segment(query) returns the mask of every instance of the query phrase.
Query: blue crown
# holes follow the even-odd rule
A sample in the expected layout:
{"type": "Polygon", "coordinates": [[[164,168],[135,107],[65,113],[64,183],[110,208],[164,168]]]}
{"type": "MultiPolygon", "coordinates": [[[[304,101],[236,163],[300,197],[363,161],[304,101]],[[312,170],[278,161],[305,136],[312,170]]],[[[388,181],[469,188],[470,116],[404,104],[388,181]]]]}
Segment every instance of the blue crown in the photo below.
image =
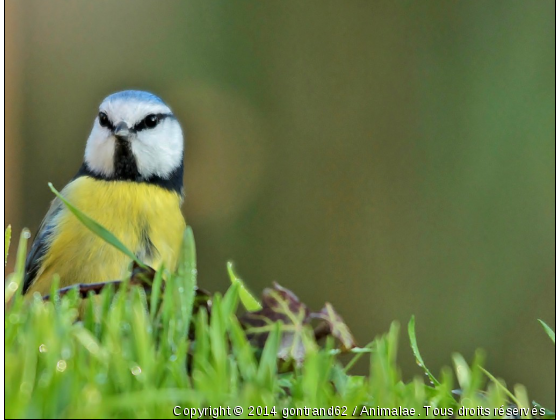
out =
{"type": "Polygon", "coordinates": [[[133,101],[146,102],[165,104],[159,97],[151,93],[145,91],[131,90],[126,90],[109,95],[104,101],[124,100],[125,101],[129,100],[133,101]]]}

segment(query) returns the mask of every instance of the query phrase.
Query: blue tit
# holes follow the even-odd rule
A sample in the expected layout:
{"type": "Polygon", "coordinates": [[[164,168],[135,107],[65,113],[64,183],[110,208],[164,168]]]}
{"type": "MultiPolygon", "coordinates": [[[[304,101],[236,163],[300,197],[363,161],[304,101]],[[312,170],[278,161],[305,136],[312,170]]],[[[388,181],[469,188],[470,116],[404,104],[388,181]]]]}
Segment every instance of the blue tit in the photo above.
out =
{"type": "MultiPolygon", "coordinates": [[[[181,127],[171,110],[161,99],[151,93],[131,90],[112,94],[103,101],[86,144],[83,163],[74,178],[60,193],[77,208],[109,230],[143,262],[156,269],[161,265],[173,271],[176,266],[183,233],[186,226],[181,210],[183,199],[183,163],[184,141],[181,127]]],[[[125,278],[130,268],[130,259],[87,229],[64,205],[59,199],[55,199],[43,221],[35,238],[26,262],[23,292],[30,294],[37,292],[43,295],[49,293],[54,274],[60,275],[60,288],[79,283],[92,283],[125,278]]]]}

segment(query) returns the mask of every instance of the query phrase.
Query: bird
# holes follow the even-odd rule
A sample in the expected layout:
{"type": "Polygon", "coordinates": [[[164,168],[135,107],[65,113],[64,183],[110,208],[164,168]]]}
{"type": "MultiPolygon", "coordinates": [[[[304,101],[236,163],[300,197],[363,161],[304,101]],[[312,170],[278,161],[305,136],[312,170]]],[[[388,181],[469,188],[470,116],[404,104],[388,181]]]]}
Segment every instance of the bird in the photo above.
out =
{"type": "MultiPolygon", "coordinates": [[[[110,231],[145,264],[156,269],[162,266],[170,270],[175,270],[186,224],[181,208],[184,199],[183,176],[184,136],[179,122],[169,107],[157,96],[146,91],[127,90],[108,95],[101,103],[90,134],[86,142],[83,161],[76,174],[61,191],[62,196],[81,211],[110,231]]],[[[129,273],[131,260],[127,256],[87,229],[68,209],[60,199],[55,197],[38,230],[26,259],[23,286],[23,294],[49,294],[55,273],[59,276],[61,288],[77,284],[101,282],[122,279],[129,273]]]]}

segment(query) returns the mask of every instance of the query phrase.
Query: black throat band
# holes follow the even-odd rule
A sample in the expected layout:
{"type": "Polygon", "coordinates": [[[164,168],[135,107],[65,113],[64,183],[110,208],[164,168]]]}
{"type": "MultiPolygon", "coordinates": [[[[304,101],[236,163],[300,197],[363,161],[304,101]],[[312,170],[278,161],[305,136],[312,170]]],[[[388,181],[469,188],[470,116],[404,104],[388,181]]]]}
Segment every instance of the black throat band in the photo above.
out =
{"type": "Polygon", "coordinates": [[[114,174],[113,176],[115,180],[134,181],[139,181],[141,177],[138,171],[136,160],[132,152],[130,141],[117,138],[115,142],[114,163],[114,174]]]}
{"type": "Polygon", "coordinates": [[[92,170],[84,160],[74,179],[84,176],[88,176],[98,180],[113,181],[135,182],[153,184],[177,193],[182,197],[183,195],[183,174],[184,170],[183,163],[183,158],[181,158],[179,166],[170,173],[167,177],[163,177],[155,175],[148,177],[143,177],[138,171],[136,160],[132,152],[129,141],[117,140],[115,144],[114,165],[114,174],[107,176],[92,170]]]}

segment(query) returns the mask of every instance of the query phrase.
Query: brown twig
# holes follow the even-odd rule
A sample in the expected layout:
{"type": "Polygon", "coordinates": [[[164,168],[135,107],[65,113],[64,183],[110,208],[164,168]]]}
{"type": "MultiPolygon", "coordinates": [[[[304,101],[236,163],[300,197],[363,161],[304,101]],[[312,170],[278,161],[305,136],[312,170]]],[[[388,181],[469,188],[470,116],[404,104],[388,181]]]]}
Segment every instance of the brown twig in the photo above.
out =
{"type": "MultiPolygon", "coordinates": [[[[80,298],[87,298],[88,294],[92,292],[97,295],[107,286],[113,285],[119,287],[123,281],[121,280],[115,280],[111,281],[94,283],[89,283],[85,284],[81,283],[62,288],[57,291],[57,296],[64,296],[72,290],[77,288],[80,298]]],[[[132,266],[130,280],[130,285],[139,285],[143,286],[145,290],[151,290],[152,282],[156,273],[154,269],[150,267],[140,267],[135,261],[132,266]]],[[[50,299],[50,295],[47,295],[43,297],[44,302],[50,299]]],[[[164,286],[164,283],[162,283],[162,290],[164,286]]]]}
{"type": "MultiPolygon", "coordinates": [[[[118,287],[123,282],[120,280],[115,280],[117,281],[112,281],[96,283],[92,283],[84,284],[82,283],[73,285],[59,289],[56,293],[60,297],[64,296],[72,290],[77,289],[78,293],[81,298],[85,298],[88,296],[89,292],[93,292],[95,294],[100,294],[101,292],[106,286],[113,285],[118,287]]],[[[50,294],[44,296],[42,300],[47,301],[50,299],[50,294]]]]}

